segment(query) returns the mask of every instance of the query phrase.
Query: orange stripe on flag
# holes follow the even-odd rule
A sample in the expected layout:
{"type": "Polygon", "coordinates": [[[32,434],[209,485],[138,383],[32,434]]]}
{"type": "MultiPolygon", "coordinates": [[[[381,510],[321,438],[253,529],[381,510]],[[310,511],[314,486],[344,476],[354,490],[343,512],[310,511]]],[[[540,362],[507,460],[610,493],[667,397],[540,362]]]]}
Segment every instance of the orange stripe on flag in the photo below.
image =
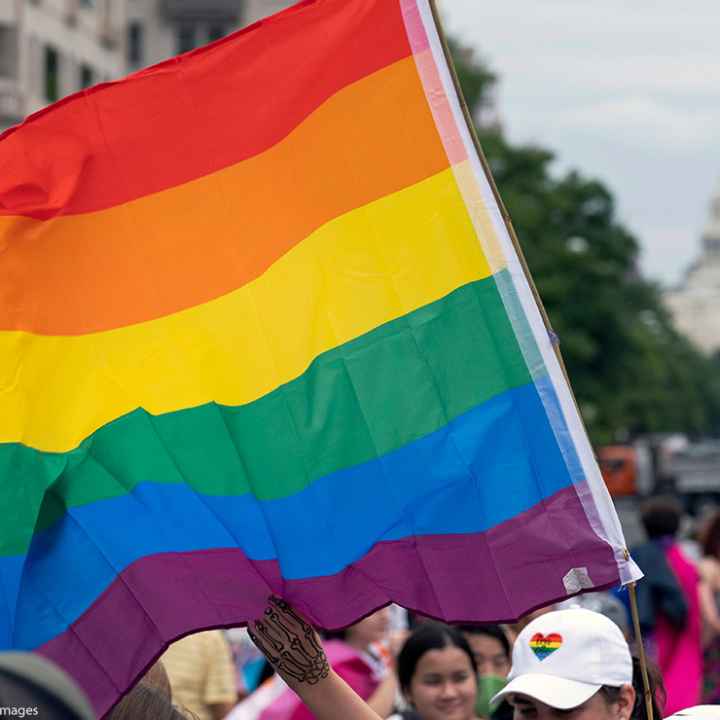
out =
{"type": "Polygon", "coordinates": [[[121,327],[162,317],[227,294],[256,278],[281,256],[323,224],[347,212],[421,181],[449,167],[412,59],[407,58],[348,87],[331,98],[279,144],[260,155],[195,181],[103,211],[45,221],[15,217],[0,217],[0,246],[6,246],[0,265],[0,328],[52,335],[74,335],[121,327]]]}

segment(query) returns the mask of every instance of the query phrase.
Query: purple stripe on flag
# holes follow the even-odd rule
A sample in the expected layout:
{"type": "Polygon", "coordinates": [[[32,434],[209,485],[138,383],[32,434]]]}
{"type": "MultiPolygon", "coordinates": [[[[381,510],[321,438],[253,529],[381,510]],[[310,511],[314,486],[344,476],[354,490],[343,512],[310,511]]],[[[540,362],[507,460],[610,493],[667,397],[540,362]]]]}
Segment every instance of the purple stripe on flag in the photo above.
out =
{"type": "Polygon", "coordinates": [[[194,629],[237,625],[261,614],[268,593],[281,594],[317,625],[330,628],[342,627],[392,601],[427,615],[451,621],[511,621],[537,607],[568,596],[562,580],[573,567],[585,569],[594,589],[619,584],[618,570],[611,547],[594,535],[574,487],[569,487],[522,514],[484,533],[413,537],[374,545],[365,556],[337,575],[284,581],[276,561],[250,561],[237,549],[158,554],[141,559],[125,570],[100,598],[65,632],[37,650],[60,664],[83,685],[99,715],[106,712],[122,692],[132,685],[169,642],[194,629]]]}

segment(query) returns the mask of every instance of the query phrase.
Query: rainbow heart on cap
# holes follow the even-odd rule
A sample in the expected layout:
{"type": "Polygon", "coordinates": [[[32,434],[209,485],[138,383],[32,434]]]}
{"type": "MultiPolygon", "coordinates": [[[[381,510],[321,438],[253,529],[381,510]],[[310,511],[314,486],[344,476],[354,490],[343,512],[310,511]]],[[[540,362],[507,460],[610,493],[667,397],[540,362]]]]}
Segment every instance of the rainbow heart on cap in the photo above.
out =
{"type": "Polygon", "coordinates": [[[551,633],[545,636],[541,633],[537,633],[532,636],[529,642],[530,647],[539,660],[544,660],[562,646],[563,640],[562,636],[557,633],[551,633]]]}

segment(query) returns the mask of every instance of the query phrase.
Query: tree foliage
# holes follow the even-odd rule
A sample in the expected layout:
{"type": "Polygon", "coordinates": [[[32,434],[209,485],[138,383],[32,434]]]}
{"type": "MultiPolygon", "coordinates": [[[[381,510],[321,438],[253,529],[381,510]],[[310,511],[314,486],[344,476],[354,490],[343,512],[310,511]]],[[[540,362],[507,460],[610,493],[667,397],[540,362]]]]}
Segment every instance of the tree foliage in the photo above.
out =
{"type": "MultiPolygon", "coordinates": [[[[720,424],[720,361],[703,355],[675,329],[662,303],[658,286],[640,276],[638,269],[639,244],[633,234],[619,222],[612,192],[601,182],[572,171],[560,176],[552,172],[553,153],[539,146],[511,144],[499,127],[478,127],[478,135],[502,197],[509,212],[534,279],[554,329],[558,336],[573,388],[593,441],[608,442],[650,432],[684,432],[692,436],[716,433],[720,424]]],[[[492,102],[495,75],[467,49],[453,41],[452,50],[461,84],[474,117],[480,116],[484,103],[492,102]]]]}

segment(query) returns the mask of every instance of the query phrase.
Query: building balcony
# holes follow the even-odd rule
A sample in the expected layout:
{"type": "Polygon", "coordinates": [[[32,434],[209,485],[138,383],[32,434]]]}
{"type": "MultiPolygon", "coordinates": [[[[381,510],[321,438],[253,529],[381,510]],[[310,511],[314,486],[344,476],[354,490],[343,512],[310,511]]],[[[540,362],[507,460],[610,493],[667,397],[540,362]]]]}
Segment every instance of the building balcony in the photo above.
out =
{"type": "Polygon", "coordinates": [[[235,24],[240,18],[243,4],[242,0],[161,0],[161,10],[168,21],[175,23],[212,22],[235,24]]]}

